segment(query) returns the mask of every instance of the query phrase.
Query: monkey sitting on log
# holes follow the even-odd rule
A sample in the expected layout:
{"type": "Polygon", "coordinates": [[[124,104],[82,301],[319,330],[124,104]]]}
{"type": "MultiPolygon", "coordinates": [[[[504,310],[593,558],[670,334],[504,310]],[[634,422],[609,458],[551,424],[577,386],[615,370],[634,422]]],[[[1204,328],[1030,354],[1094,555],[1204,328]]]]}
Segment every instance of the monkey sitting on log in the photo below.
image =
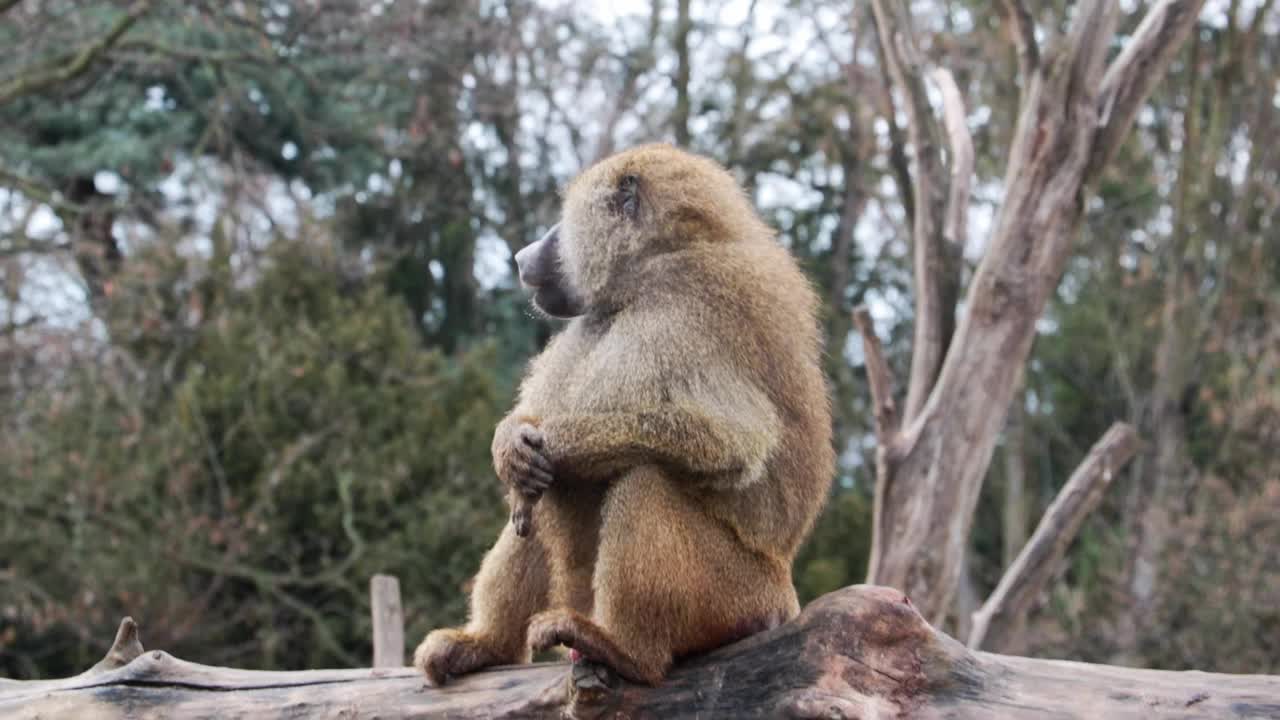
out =
{"type": "Polygon", "coordinates": [[[484,559],[473,587],[467,625],[430,632],[415,651],[415,662],[432,686],[487,666],[530,661],[531,653],[563,644],[578,658],[605,664],[630,681],[658,685],[678,657],[706,651],[785,622],[800,611],[791,576],[793,558],[824,503],[834,471],[829,394],[822,371],[816,295],[795,261],[757,214],[736,179],[714,162],[664,144],[639,146],[600,161],[572,181],[564,194],[562,222],[516,255],[520,278],[541,313],[570,321],[530,363],[515,407],[497,427],[491,448],[497,477],[511,489],[513,519],[484,559]]]}

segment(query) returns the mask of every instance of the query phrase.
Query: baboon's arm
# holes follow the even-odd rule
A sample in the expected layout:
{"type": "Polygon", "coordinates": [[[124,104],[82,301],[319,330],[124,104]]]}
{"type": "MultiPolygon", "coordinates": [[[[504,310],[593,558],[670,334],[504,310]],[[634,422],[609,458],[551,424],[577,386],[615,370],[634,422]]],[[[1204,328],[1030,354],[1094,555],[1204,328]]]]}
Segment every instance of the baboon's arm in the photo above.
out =
{"type": "Polygon", "coordinates": [[[540,425],[545,437],[547,454],[557,472],[585,479],[607,479],[636,465],[657,464],[679,475],[727,486],[742,486],[758,480],[763,474],[765,464],[777,444],[778,422],[770,406],[751,401],[744,389],[743,401],[732,406],[702,407],[680,402],[666,403],[640,409],[546,417],[540,425]]]}

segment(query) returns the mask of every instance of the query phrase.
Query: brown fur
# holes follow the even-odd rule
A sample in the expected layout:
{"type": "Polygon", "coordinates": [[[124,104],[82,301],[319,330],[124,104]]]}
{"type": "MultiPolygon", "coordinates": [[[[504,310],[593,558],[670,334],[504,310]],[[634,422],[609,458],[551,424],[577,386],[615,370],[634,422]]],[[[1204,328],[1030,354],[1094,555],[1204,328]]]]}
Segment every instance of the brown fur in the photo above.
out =
{"type": "Polygon", "coordinates": [[[419,646],[414,659],[433,685],[486,665],[527,661],[531,651],[563,644],[635,681],[657,684],[681,655],[706,651],[792,618],[799,608],[791,577],[791,562],[823,504],[833,472],[829,401],[821,371],[815,295],[792,258],[758,217],[732,176],[713,162],[664,145],[648,145],[620,153],[583,172],[567,189],[560,239],[563,270],[585,307],[531,364],[515,408],[496,430],[493,450],[498,476],[515,487],[539,454],[551,463],[553,479],[532,511],[537,536],[520,539],[509,525],[482,564],[471,598],[471,619],[464,629],[434,631],[419,646]],[[530,433],[538,434],[533,455],[519,441],[530,433]]]}

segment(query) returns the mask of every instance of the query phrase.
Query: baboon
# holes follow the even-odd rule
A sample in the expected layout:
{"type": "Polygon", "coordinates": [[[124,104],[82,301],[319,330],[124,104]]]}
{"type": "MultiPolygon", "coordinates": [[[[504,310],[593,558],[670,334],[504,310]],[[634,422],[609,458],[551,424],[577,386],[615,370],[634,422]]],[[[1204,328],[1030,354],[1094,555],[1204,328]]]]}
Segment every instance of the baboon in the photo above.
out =
{"type": "Polygon", "coordinates": [[[543,314],[571,320],[530,364],[514,409],[497,427],[491,449],[497,476],[512,490],[513,508],[533,499],[530,537],[516,514],[482,562],[471,596],[471,615],[466,627],[432,631],[415,651],[415,662],[433,686],[485,666],[529,661],[531,653],[563,644],[572,656],[605,664],[629,680],[657,685],[678,657],[712,649],[787,621],[800,611],[790,572],[793,558],[823,505],[834,470],[829,396],[821,368],[816,296],[794,259],[757,215],[735,178],[714,162],[663,144],[627,150],[591,166],[567,186],[561,223],[517,255],[519,275],[543,314]]]}

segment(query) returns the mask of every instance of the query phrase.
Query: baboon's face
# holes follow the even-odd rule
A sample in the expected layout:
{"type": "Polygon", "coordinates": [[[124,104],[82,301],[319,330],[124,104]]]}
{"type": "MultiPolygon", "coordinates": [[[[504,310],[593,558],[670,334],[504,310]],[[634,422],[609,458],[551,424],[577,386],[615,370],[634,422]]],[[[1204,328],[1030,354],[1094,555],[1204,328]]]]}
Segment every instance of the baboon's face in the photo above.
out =
{"type": "Polygon", "coordinates": [[[564,192],[562,221],[538,241],[521,250],[516,257],[522,284],[534,291],[534,302],[541,311],[555,317],[573,317],[591,312],[608,313],[643,298],[651,284],[650,271],[665,254],[703,242],[713,242],[742,235],[740,226],[755,215],[733,177],[710,161],[661,145],[646,145],[620,153],[591,166],[572,181],[564,192]]]}
{"type": "Polygon", "coordinates": [[[639,213],[639,177],[619,172],[602,164],[583,173],[566,189],[563,218],[538,241],[517,252],[516,259],[522,285],[533,291],[534,305],[545,314],[560,318],[576,317],[591,310],[608,308],[615,299],[620,275],[635,269],[639,213]]]}
{"type": "Polygon", "coordinates": [[[586,305],[566,273],[561,251],[560,229],[562,224],[558,222],[539,240],[527,246],[515,255],[521,284],[533,292],[533,302],[538,309],[552,317],[569,318],[583,314],[586,305]]]}

